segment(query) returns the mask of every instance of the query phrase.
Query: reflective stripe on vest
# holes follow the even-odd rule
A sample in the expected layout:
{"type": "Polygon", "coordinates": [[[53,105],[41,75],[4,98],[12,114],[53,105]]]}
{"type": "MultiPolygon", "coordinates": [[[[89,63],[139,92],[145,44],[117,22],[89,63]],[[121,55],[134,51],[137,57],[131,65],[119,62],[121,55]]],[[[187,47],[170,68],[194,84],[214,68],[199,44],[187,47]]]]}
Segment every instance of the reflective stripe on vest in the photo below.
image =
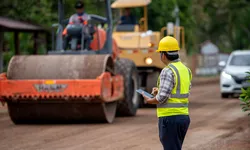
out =
{"type": "Polygon", "coordinates": [[[163,104],[159,104],[158,103],[157,108],[177,108],[188,107],[188,104],[178,103],[167,103],[163,104]]]}

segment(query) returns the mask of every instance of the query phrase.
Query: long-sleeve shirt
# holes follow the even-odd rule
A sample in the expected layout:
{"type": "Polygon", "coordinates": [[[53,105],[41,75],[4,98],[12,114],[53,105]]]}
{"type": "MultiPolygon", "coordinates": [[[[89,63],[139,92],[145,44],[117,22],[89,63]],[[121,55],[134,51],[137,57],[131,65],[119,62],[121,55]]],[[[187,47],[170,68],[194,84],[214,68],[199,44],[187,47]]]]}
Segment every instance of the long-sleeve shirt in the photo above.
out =
{"type": "MultiPolygon", "coordinates": [[[[170,96],[173,89],[175,85],[175,77],[173,71],[169,68],[165,68],[161,71],[160,78],[160,82],[158,94],[156,96],[157,101],[162,104],[162,103],[166,103],[170,96]]],[[[189,88],[190,90],[191,88],[191,83],[189,88]]]]}
{"type": "Polygon", "coordinates": [[[75,14],[74,14],[70,17],[68,25],[66,27],[63,32],[63,35],[66,35],[67,33],[67,27],[70,25],[75,24],[79,24],[77,25],[82,24],[86,23],[87,22],[84,22],[88,20],[88,16],[87,13],[83,13],[82,15],[78,15],[77,13],[75,14]]]}

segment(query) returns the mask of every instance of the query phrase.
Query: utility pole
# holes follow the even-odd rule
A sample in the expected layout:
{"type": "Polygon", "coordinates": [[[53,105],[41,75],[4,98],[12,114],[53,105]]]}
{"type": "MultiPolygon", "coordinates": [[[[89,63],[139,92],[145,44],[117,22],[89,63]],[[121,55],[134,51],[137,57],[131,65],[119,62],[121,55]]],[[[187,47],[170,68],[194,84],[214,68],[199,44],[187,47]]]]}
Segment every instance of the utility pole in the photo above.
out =
{"type": "Polygon", "coordinates": [[[175,6],[174,13],[174,15],[176,19],[176,23],[175,21],[176,26],[180,26],[179,12],[179,8],[177,3],[175,6]]]}
{"type": "Polygon", "coordinates": [[[180,25],[179,10],[178,4],[176,2],[175,8],[173,12],[173,16],[175,17],[175,28],[174,32],[175,30],[176,39],[177,39],[180,45],[180,31],[179,27],[180,25]]]}

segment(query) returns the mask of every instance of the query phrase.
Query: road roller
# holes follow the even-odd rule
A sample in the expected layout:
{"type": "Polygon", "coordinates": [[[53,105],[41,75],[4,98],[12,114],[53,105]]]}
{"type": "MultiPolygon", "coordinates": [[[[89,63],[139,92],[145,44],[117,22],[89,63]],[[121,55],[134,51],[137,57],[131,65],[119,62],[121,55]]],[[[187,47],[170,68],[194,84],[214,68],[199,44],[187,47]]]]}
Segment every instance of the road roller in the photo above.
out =
{"type": "MultiPolygon", "coordinates": [[[[119,48],[121,49],[120,58],[126,58],[134,61],[138,70],[139,76],[139,84],[140,88],[146,91],[151,92],[152,88],[156,86],[157,80],[159,76],[161,71],[166,65],[159,59],[161,54],[156,52],[160,39],[167,35],[175,37],[179,43],[181,48],[180,55],[182,61],[187,64],[187,55],[185,45],[185,36],[184,27],[182,26],[173,25],[172,28],[167,27],[163,27],[158,31],[152,31],[148,26],[148,6],[152,3],[157,3],[157,1],[145,0],[114,0],[110,7],[116,10],[120,10],[120,16],[122,16],[124,9],[128,8],[133,9],[142,9],[143,14],[139,20],[137,20],[138,24],[116,24],[114,27],[113,37],[116,41],[119,48]]],[[[142,96],[141,96],[140,107],[155,107],[155,105],[145,104],[142,96]]]]}
{"type": "Polygon", "coordinates": [[[112,37],[112,14],[110,4],[110,0],[105,0],[106,13],[106,17],[90,14],[88,16],[88,23],[84,25],[75,25],[67,26],[67,32],[70,37],[69,43],[65,43],[64,37],[62,33],[68,19],[64,19],[63,14],[63,0],[58,0],[59,18],[59,22],[52,27],[57,31],[52,33],[53,38],[52,43],[53,50],[48,50],[46,54],[42,55],[17,55],[12,57],[8,66],[7,72],[0,74],[0,99],[3,103],[7,103],[9,116],[15,124],[32,123],[54,123],[93,122],[100,122],[113,123],[115,116],[136,116],[137,109],[139,104],[138,95],[135,90],[139,87],[138,80],[138,74],[135,63],[129,59],[119,58],[119,50],[115,41],[112,37]],[[65,44],[69,44],[68,49],[63,49],[65,44]],[[108,25],[105,29],[99,26],[108,25]],[[92,42],[87,43],[90,36],[92,42]]]}

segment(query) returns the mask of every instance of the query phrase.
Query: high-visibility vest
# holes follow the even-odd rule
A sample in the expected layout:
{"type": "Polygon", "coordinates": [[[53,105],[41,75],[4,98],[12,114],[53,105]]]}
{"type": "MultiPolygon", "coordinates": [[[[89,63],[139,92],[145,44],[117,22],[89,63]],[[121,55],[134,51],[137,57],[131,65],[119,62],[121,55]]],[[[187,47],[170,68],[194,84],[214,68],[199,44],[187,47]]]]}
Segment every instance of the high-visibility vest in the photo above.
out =
{"type": "MultiPolygon", "coordinates": [[[[170,68],[173,72],[175,77],[175,84],[170,97],[165,104],[157,104],[157,116],[160,117],[168,116],[181,115],[189,115],[188,105],[189,101],[188,99],[189,95],[189,90],[192,78],[192,75],[190,69],[184,65],[184,64],[179,61],[177,62],[173,62],[169,64],[166,68],[170,68]]],[[[160,87],[160,75],[158,78],[157,84],[158,90],[160,87]]]]}

